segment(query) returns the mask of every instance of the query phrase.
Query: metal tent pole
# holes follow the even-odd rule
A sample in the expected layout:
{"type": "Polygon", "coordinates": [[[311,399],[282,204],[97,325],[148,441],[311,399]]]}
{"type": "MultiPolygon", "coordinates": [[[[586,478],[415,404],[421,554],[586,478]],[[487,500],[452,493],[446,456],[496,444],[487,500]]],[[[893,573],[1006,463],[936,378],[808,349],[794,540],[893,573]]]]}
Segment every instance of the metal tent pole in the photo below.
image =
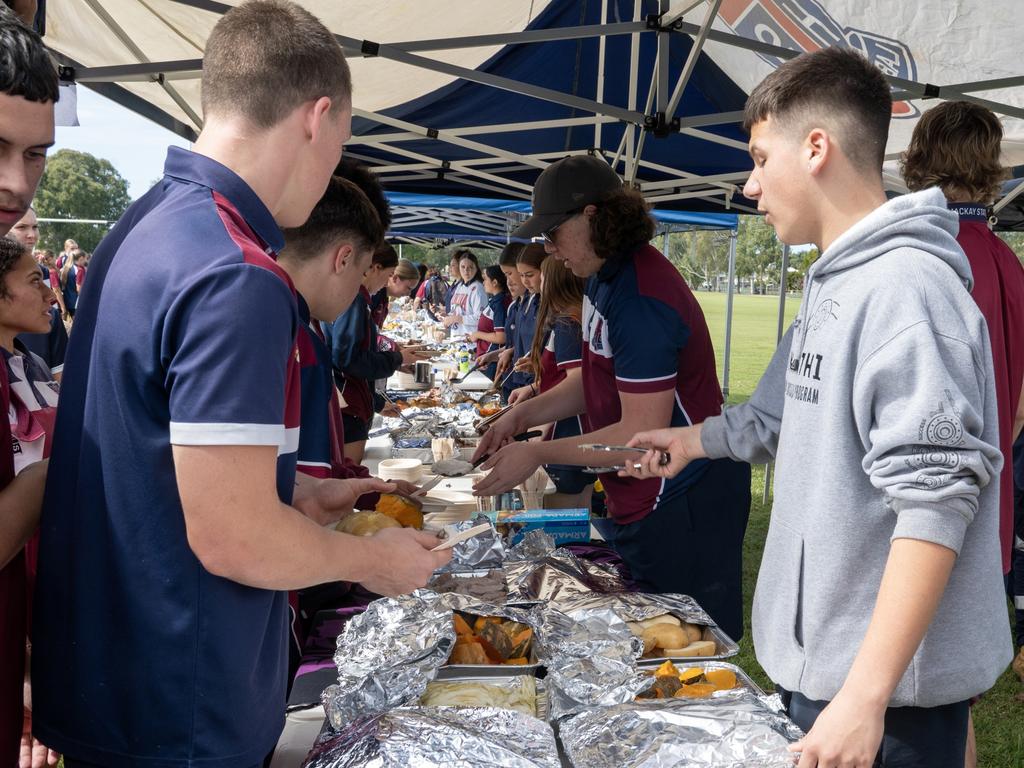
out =
{"type": "MultiPolygon", "coordinates": [[[[788,271],[790,252],[789,245],[783,244],[781,269],[780,290],[780,296],[777,327],[777,338],[776,345],[780,344],[784,331],[786,294],[786,278],[788,271]]],[[[770,462],[766,467],[763,501],[766,505],[772,485],[774,462],[770,462]]]]}
{"type": "Polygon", "coordinates": [[[729,380],[731,345],[731,337],[733,314],[733,303],[734,291],[737,241],[738,233],[736,229],[730,232],[728,266],[728,278],[725,339],[722,395],[728,400],[729,392],[729,380]]]}

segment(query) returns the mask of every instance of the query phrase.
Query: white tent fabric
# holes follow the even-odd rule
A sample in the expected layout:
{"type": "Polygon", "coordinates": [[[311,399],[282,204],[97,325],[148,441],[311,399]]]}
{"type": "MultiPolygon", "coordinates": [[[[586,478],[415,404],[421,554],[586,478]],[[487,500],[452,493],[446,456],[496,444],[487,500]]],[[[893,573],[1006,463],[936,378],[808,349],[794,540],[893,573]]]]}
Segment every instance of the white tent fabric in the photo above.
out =
{"type": "MultiPolygon", "coordinates": [[[[68,0],[47,4],[47,43],[64,55],[86,66],[106,66],[201,59],[207,36],[221,14],[169,0],[68,0]]],[[[375,1],[307,0],[303,3],[333,31],[366,40],[431,39],[522,30],[547,4],[547,0],[503,0],[499,3],[428,0],[375,1]]],[[[376,111],[400,104],[450,83],[455,77],[387,59],[362,59],[356,54],[349,57],[359,108],[376,111]]],[[[194,69],[164,76],[165,84],[182,97],[179,102],[160,83],[120,79],[121,85],[194,129],[201,127],[198,72],[194,69]]],[[[472,70],[501,48],[495,45],[434,52],[435,59],[472,70]]],[[[238,5],[241,0],[225,0],[225,5],[238,5]]]]}
{"type": "MultiPolygon", "coordinates": [[[[850,0],[723,0],[713,29],[804,52],[838,44],[861,51],[886,74],[905,80],[939,85],[944,98],[967,98],[987,104],[1001,114],[1004,132],[1003,161],[1006,166],[1024,165],[1024,80],[1021,58],[1021,34],[1024,30],[1020,4],[1011,0],[918,0],[902,3],[850,0]],[[1018,81],[1014,87],[989,87],[986,83],[1012,77],[1018,81]],[[1016,117],[1005,114],[1002,106],[1015,107],[1016,117]]],[[[780,63],[779,58],[709,40],[704,51],[747,93],[780,63]]],[[[896,157],[906,148],[919,115],[936,102],[918,98],[898,101],[895,105],[887,149],[887,171],[897,175],[896,157]]],[[[700,23],[697,8],[686,16],[688,21],[700,23]]]]}
{"type": "MultiPolygon", "coordinates": [[[[693,174],[645,162],[645,119],[659,112],[682,118],[677,133],[709,142],[708,149],[742,151],[744,142],[715,133],[713,126],[735,129],[739,114],[693,115],[680,100],[701,51],[745,93],[786,57],[826,45],[844,45],[862,50],[889,75],[899,98],[888,147],[887,186],[894,191],[904,191],[894,160],[905,147],[918,115],[941,98],[968,98],[989,104],[1002,118],[1006,135],[1004,151],[1006,165],[1024,165],[1024,82],[1018,53],[1022,24],[1017,0],[916,0],[912,3],[866,0],[601,0],[601,20],[610,33],[632,35],[634,53],[624,59],[605,60],[602,42],[599,71],[581,73],[598,84],[597,101],[565,100],[579,117],[544,124],[591,125],[598,150],[654,200],[679,207],[688,198],[745,211],[740,191],[746,171],[693,174]],[[661,44],[671,35],[689,35],[695,43],[677,81],[659,83],[636,67],[636,41],[645,35],[658,37],[657,69],[668,74],[670,46],[661,44]],[[625,72],[637,86],[623,104],[600,104],[604,78],[622,77],[625,72]],[[618,149],[601,145],[601,123],[632,123],[618,149]],[[648,14],[656,16],[657,25],[644,27],[648,14]],[[671,175],[644,181],[647,172],[671,175]]],[[[599,1],[571,0],[407,0],[383,3],[378,0],[300,0],[346,42],[354,74],[356,115],[390,128],[386,138],[358,136],[353,144],[387,149],[384,181],[428,177],[436,163],[421,151],[403,150],[403,143],[424,139],[425,131],[382,116],[382,111],[430,93],[459,79],[458,66],[465,78],[505,46],[536,39],[547,30],[524,30],[550,7],[579,8],[578,16],[593,12],[599,1]],[[386,54],[359,58],[363,40],[391,43],[386,54]]],[[[76,66],[79,83],[115,83],[140,98],[150,114],[173,117],[184,136],[201,128],[198,69],[204,42],[221,11],[240,0],[64,0],[47,6],[47,42],[76,66]]],[[[539,130],[537,125],[517,125],[518,115],[507,114],[504,126],[434,125],[443,143],[477,152],[494,151],[489,158],[456,161],[452,177],[474,178],[476,186],[522,198],[529,196],[529,178],[566,151],[528,154],[500,150],[495,132],[539,130]]],[[[598,34],[559,26],[549,38],[598,34]]],[[[519,93],[554,101],[527,82],[519,93]]],[[[497,100],[510,90],[504,84],[493,91],[497,100]]]]}

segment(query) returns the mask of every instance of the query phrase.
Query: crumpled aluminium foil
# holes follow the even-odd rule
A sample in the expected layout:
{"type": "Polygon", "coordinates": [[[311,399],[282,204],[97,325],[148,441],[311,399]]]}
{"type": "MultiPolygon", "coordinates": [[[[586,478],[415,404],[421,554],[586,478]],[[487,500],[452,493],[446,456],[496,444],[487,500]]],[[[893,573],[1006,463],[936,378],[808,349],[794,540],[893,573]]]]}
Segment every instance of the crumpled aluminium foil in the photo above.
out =
{"type": "Polygon", "coordinates": [[[786,747],[804,735],[788,718],[771,710],[749,691],[736,690],[718,693],[708,699],[676,699],[624,704],[587,710],[560,721],[560,736],[571,765],[577,768],[756,768],[792,768],[795,759],[786,747]]]}
{"type": "Polygon", "coordinates": [[[394,710],[384,715],[356,722],[338,734],[327,734],[320,739],[307,758],[303,768],[557,768],[560,764],[553,732],[548,723],[517,712],[497,708],[409,707],[394,710]]]}
{"type": "Polygon", "coordinates": [[[510,600],[547,600],[555,603],[568,598],[595,593],[602,594],[613,594],[627,591],[627,586],[618,572],[614,568],[582,559],[565,550],[558,550],[536,559],[506,564],[510,600]]]}
{"type": "Polygon", "coordinates": [[[516,562],[540,559],[553,553],[556,548],[555,539],[542,529],[538,528],[527,532],[520,542],[510,548],[506,558],[506,562],[516,562]]]}
{"type": "Polygon", "coordinates": [[[350,620],[338,640],[334,660],[339,672],[339,682],[323,691],[322,700],[330,723],[337,729],[359,717],[376,714],[401,705],[416,702],[440,666],[446,663],[455,642],[451,609],[442,603],[436,593],[419,589],[411,595],[394,598],[383,598],[370,603],[366,611],[350,620]]]}
{"type": "Polygon", "coordinates": [[[640,621],[669,613],[686,622],[702,625],[713,625],[714,622],[692,597],[684,594],[625,592],[617,594],[602,595],[598,594],[567,596],[554,601],[558,609],[572,616],[598,610],[610,610],[626,621],[640,621]]]}
{"type": "Polygon", "coordinates": [[[643,650],[642,640],[634,636],[620,617],[610,610],[582,611],[570,617],[548,606],[543,615],[544,619],[538,631],[538,654],[548,671],[545,681],[548,693],[549,718],[553,721],[591,707],[606,706],[632,701],[639,692],[649,685],[649,681],[637,673],[636,662],[643,650]]]}
{"type": "MultiPolygon", "coordinates": [[[[505,549],[501,536],[491,523],[491,530],[456,544],[452,549],[452,560],[436,572],[456,572],[500,568],[505,558],[505,549]]],[[[490,523],[490,519],[483,515],[478,515],[472,520],[466,520],[444,526],[444,530],[449,537],[482,523],[490,523]]]]}

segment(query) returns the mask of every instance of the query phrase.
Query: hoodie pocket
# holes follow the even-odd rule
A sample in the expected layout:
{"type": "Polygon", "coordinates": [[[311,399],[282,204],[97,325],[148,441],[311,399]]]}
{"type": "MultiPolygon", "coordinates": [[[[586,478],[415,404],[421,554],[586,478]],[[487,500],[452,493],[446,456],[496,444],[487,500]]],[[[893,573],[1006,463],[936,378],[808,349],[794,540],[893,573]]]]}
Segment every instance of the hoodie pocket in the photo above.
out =
{"type": "Polygon", "coordinates": [[[754,598],[752,621],[753,636],[757,658],[773,681],[790,690],[800,690],[799,684],[803,672],[805,657],[802,641],[802,616],[804,553],[804,542],[800,533],[774,520],[768,534],[754,598]]]}

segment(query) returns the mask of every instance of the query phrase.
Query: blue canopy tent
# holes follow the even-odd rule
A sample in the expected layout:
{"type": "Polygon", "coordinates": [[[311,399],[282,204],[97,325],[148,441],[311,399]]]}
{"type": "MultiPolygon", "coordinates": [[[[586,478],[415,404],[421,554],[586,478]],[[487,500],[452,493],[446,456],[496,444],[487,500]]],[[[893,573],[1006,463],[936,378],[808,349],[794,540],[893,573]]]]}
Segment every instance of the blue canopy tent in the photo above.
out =
{"type": "MultiPolygon", "coordinates": [[[[455,242],[477,242],[484,247],[499,247],[512,240],[511,233],[530,214],[530,203],[524,200],[517,200],[422,194],[399,192],[387,192],[392,210],[392,226],[388,233],[390,239],[400,242],[416,242],[439,245],[455,242]]],[[[652,213],[657,223],[657,234],[698,228],[735,230],[739,219],[735,214],[662,210],[655,209],[652,213]]]]}

